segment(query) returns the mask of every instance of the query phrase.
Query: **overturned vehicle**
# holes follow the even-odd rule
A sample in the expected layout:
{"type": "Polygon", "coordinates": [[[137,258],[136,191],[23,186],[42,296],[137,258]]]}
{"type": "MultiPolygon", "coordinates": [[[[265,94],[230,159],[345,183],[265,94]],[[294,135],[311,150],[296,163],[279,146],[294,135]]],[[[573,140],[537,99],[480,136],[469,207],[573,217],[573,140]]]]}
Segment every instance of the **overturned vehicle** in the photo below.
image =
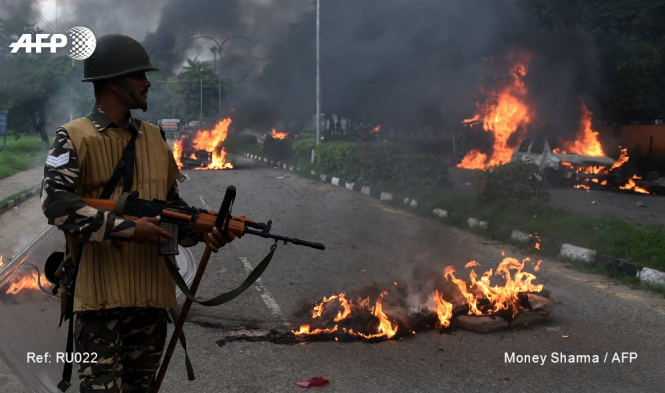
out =
{"type": "Polygon", "coordinates": [[[553,148],[545,138],[535,137],[524,139],[517,147],[511,155],[511,162],[522,161],[538,165],[541,171],[544,180],[547,184],[555,186],[571,186],[582,183],[595,183],[602,186],[617,186],[620,182],[620,176],[618,171],[614,171],[616,160],[606,156],[591,156],[565,153],[553,148]]]}

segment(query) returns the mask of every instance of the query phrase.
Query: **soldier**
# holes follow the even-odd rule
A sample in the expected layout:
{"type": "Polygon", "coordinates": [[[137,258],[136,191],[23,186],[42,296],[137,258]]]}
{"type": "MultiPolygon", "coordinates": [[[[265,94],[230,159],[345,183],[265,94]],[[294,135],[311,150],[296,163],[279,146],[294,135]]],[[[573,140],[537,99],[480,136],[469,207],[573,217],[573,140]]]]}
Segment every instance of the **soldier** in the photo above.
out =
{"type": "MultiPolygon", "coordinates": [[[[181,177],[171,151],[159,127],[136,119],[130,113],[131,109],[147,110],[147,94],[151,85],[145,73],[159,70],[151,65],[145,49],[135,40],[126,36],[114,34],[98,38],[95,53],[84,62],[84,82],[93,82],[96,102],[87,116],[67,123],[58,129],[46,163],[41,198],[43,210],[49,221],[65,233],[68,253],[66,257],[79,262],[73,303],[74,319],[74,343],[82,358],[97,361],[78,364],[81,392],[149,392],[161,358],[167,332],[166,309],[176,307],[175,285],[158,251],[160,238],[173,239],[172,235],[158,227],[159,218],[142,218],[135,221],[124,219],[104,209],[97,210],[87,205],[81,198],[100,198],[117,199],[123,191],[138,191],[141,198],[150,200],[155,198],[182,205],[176,181],[181,177]],[[126,169],[120,168],[121,157],[126,169]]],[[[233,235],[224,236],[215,229],[210,233],[199,235],[190,234],[180,241],[181,245],[194,245],[201,237],[214,252],[233,239],[233,235]]]]}

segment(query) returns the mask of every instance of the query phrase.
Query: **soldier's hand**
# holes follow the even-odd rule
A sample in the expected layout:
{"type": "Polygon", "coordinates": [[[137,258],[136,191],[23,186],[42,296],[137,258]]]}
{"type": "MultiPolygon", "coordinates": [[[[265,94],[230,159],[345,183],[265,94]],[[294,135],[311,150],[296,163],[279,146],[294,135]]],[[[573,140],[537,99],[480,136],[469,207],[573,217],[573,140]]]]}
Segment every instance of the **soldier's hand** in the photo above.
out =
{"type": "Polygon", "coordinates": [[[213,228],[212,232],[206,232],[203,237],[205,244],[212,250],[210,251],[216,252],[226,244],[234,240],[235,236],[232,232],[228,231],[226,235],[222,234],[217,228],[213,228]]]}
{"type": "Polygon", "coordinates": [[[173,235],[160,228],[157,224],[159,223],[161,217],[157,216],[155,217],[147,217],[139,218],[136,222],[135,232],[132,241],[137,242],[146,243],[159,244],[161,237],[169,240],[173,240],[173,235]]]}

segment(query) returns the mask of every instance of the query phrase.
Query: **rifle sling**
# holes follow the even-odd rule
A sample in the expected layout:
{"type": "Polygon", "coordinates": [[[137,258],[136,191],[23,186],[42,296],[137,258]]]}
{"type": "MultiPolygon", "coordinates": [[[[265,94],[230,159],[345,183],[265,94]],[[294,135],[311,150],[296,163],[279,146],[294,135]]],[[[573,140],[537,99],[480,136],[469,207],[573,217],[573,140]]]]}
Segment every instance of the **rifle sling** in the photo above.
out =
{"type": "Polygon", "coordinates": [[[189,290],[186,283],[178,271],[178,269],[174,263],[169,259],[165,257],[167,267],[176,284],[185,296],[193,302],[207,307],[220,305],[232,300],[242,293],[256,281],[266,269],[271,261],[277,246],[275,243],[270,247],[270,251],[259,264],[256,268],[255,267],[242,284],[236,288],[228,292],[219,295],[208,300],[198,300],[189,290]]]}

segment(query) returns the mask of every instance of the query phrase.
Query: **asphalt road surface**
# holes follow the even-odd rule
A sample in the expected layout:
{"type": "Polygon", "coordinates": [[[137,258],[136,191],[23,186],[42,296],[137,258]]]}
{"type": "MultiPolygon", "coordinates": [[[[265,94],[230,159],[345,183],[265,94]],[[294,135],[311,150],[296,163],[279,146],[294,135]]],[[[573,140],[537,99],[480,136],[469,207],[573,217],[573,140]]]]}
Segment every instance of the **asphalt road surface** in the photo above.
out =
{"type": "MultiPolygon", "coordinates": [[[[578,272],[555,260],[544,259],[537,283],[543,283],[555,300],[554,310],[542,325],[484,335],[451,328],[445,335],[435,331],[419,333],[414,337],[371,344],[360,342],[317,342],[292,346],[265,342],[230,342],[220,347],[216,342],[238,328],[259,329],[284,329],[308,322],[301,310],[328,296],[374,284],[394,295],[394,281],[403,286],[430,279],[432,271],[442,274],[445,266],[452,265],[461,270],[468,261],[476,260],[485,267],[496,267],[505,254],[520,259],[529,255],[435,221],[392,209],[369,197],[238,158],[237,169],[226,171],[187,171],[189,178],[180,188],[188,203],[199,206],[205,202],[217,210],[227,185],[235,185],[239,193],[233,211],[261,221],[273,220],[272,232],[327,244],[325,251],[280,244],[272,263],[257,284],[232,302],[216,308],[193,307],[185,327],[190,354],[198,379],[187,382],[182,349],[177,348],[161,392],[299,392],[296,381],[319,375],[329,379],[329,385],[318,390],[329,392],[480,392],[587,391],[628,392],[665,391],[662,362],[665,351],[665,298],[615,284],[600,276],[578,272]],[[554,363],[562,355],[597,355],[599,363],[554,363]],[[544,362],[515,364],[505,361],[513,355],[546,355],[544,362]],[[615,354],[634,353],[638,358],[616,362],[615,354]]],[[[237,286],[268,251],[272,241],[246,235],[212,257],[198,294],[205,298],[237,286]]],[[[19,210],[0,216],[0,242],[8,246],[13,234],[6,228],[22,220],[19,210]]],[[[194,249],[195,258],[201,257],[203,246],[194,249]]]]}

